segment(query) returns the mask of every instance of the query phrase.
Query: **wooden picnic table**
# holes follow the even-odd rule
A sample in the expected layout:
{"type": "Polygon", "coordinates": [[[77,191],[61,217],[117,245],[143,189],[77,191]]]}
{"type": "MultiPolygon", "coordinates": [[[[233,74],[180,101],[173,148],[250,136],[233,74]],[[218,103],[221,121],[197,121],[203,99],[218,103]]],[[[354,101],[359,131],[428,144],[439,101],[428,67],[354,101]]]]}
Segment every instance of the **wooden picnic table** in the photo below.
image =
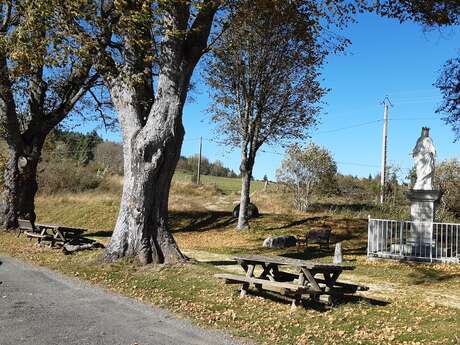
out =
{"type": "Polygon", "coordinates": [[[55,224],[47,224],[45,223],[32,225],[29,220],[19,220],[20,227],[29,238],[36,238],[40,244],[42,240],[43,241],[50,241],[50,246],[52,246],[56,243],[64,244],[75,238],[79,236],[87,230],[69,227],[55,224]]]}
{"type": "Polygon", "coordinates": [[[245,272],[245,276],[230,274],[216,274],[216,277],[223,279],[229,284],[242,284],[241,293],[241,297],[245,296],[251,284],[260,289],[280,292],[284,295],[290,295],[293,297],[292,306],[293,310],[301,301],[302,295],[308,294],[312,300],[318,301],[322,295],[326,296],[327,302],[332,305],[339,299],[346,294],[352,294],[359,290],[369,290],[364,286],[340,282],[337,281],[342,272],[346,270],[353,270],[355,266],[325,264],[277,256],[271,256],[251,255],[249,256],[238,256],[234,258],[241,266],[245,272]],[[255,269],[258,265],[262,268],[262,273],[255,277],[255,269]],[[291,271],[285,271],[287,267],[291,271]]]}

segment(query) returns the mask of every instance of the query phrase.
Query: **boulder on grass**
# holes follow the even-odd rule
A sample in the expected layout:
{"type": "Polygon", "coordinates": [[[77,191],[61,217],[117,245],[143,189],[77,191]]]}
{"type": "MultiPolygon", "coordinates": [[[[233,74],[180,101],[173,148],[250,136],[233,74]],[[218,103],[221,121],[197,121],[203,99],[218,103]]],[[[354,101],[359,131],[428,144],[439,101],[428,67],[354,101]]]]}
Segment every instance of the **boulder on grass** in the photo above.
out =
{"type": "Polygon", "coordinates": [[[282,236],[275,236],[266,238],[263,243],[263,247],[274,248],[283,248],[295,246],[297,245],[297,238],[293,236],[289,235],[286,235],[282,236]]]}
{"type": "MultiPolygon", "coordinates": [[[[259,217],[260,214],[258,209],[256,205],[252,203],[249,203],[248,208],[248,218],[255,218],[259,217]]],[[[240,205],[239,203],[233,210],[232,212],[232,216],[237,219],[239,215],[240,205]]]]}

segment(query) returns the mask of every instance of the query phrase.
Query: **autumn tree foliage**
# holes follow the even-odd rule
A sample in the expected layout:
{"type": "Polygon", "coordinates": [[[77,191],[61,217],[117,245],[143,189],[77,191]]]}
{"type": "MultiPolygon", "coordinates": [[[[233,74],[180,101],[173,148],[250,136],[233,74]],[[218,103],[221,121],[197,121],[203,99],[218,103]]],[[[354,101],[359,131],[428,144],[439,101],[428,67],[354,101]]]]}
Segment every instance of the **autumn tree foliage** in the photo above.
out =
{"type": "Polygon", "coordinates": [[[334,2],[329,2],[330,8],[322,2],[300,1],[242,1],[237,9],[230,11],[230,24],[207,60],[206,80],[211,88],[211,95],[214,101],[209,110],[213,119],[219,126],[219,138],[225,135],[224,144],[240,148],[241,152],[240,170],[242,182],[239,217],[236,229],[244,229],[248,227],[247,207],[250,201],[249,193],[253,170],[257,154],[263,145],[303,139],[307,137],[308,130],[316,123],[316,118],[320,110],[320,100],[327,90],[320,83],[320,69],[327,55],[343,50],[348,43],[346,39],[333,34],[329,30],[331,26],[341,27],[351,19],[350,14],[359,9],[350,3],[349,8],[338,5],[334,2]]]}
{"type": "Polygon", "coordinates": [[[329,185],[334,182],[335,177],[337,173],[337,166],[332,156],[328,150],[311,142],[309,145],[303,148],[296,144],[289,147],[286,153],[286,157],[282,160],[281,165],[276,174],[278,182],[285,185],[292,192],[294,207],[301,211],[306,211],[310,207],[312,192],[321,185],[329,185]]]}
{"type": "Polygon", "coordinates": [[[10,0],[1,2],[0,10],[0,123],[8,148],[8,157],[5,170],[3,200],[1,216],[3,225],[7,228],[17,227],[17,217],[35,220],[34,200],[37,189],[37,167],[47,135],[71,113],[83,98],[86,92],[96,85],[98,77],[92,67],[91,53],[87,44],[82,44],[66,34],[61,21],[61,16],[73,16],[60,6],[60,1],[44,1],[10,0]]]}
{"type": "Polygon", "coordinates": [[[447,114],[444,118],[445,122],[450,125],[456,134],[457,139],[460,139],[460,57],[449,59],[443,67],[442,72],[436,83],[436,85],[440,90],[443,96],[443,101],[437,111],[443,114],[447,114]]]}

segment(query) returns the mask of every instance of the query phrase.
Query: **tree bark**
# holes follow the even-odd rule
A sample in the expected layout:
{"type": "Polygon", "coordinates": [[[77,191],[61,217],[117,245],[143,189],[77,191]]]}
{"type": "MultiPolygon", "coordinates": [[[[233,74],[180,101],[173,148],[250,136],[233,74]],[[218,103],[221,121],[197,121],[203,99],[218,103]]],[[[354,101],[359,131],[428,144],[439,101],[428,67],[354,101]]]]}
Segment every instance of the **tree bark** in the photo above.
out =
{"type": "Polygon", "coordinates": [[[7,230],[18,227],[17,217],[18,177],[19,173],[18,168],[18,161],[21,148],[21,141],[19,135],[19,125],[16,112],[16,106],[12,90],[12,85],[9,74],[6,56],[0,52],[0,125],[5,132],[5,137],[8,147],[8,157],[4,175],[4,187],[2,204],[0,218],[2,224],[7,230]]]}
{"type": "Polygon", "coordinates": [[[43,144],[46,136],[41,133],[33,133],[27,131],[23,134],[18,136],[18,140],[8,145],[8,162],[5,168],[4,198],[3,223],[7,229],[18,227],[17,218],[28,219],[33,223],[36,221],[35,204],[35,197],[38,190],[37,175],[37,169],[41,155],[43,144]]]}
{"type": "Polygon", "coordinates": [[[252,175],[253,165],[252,161],[247,159],[243,158],[240,168],[242,179],[242,185],[240,199],[240,204],[238,220],[237,226],[237,230],[244,230],[249,228],[248,213],[248,206],[250,202],[250,188],[252,175]]]}
{"type": "Polygon", "coordinates": [[[245,172],[242,175],[242,186],[240,200],[239,216],[238,219],[237,229],[240,230],[249,229],[248,214],[248,206],[250,202],[250,177],[249,173],[245,172]]]}
{"type": "Polygon", "coordinates": [[[36,219],[35,206],[35,197],[38,190],[37,175],[37,169],[41,155],[42,141],[40,138],[40,143],[31,149],[32,153],[29,154],[30,151],[23,153],[22,157],[26,159],[27,164],[23,167],[19,169],[18,193],[18,217],[24,219],[29,219],[34,224],[36,219]]]}
{"type": "MultiPolygon", "coordinates": [[[[157,91],[155,96],[153,88],[152,70],[145,57],[146,52],[133,42],[138,36],[127,33],[122,39],[125,58],[125,63],[118,67],[113,58],[108,57],[110,68],[101,67],[114,104],[118,112],[123,135],[124,165],[125,177],[119,215],[111,240],[106,250],[105,258],[110,261],[125,256],[137,256],[141,263],[173,263],[185,260],[168,228],[168,202],[170,185],[179,156],[185,131],[182,124],[182,113],[194,68],[205,51],[214,16],[219,6],[219,2],[205,0],[187,32],[191,15],[189,2],[166,2],[163,17],[165,33],[162,39],[161,50],[158,58],[159,74],[156,80],[157,91]]],[[[150,29],[139,33],[143,40],[153,39],[150,29]]],[[[139,10],[133,1],[133,11],[139,10]]]]}
{"type": "Polygon", "coordinates": [[[184,132],[181,120],[183,104],[180,97],[164,95],[161,99],[156,99],[153,116],[157,119],[154,127],[157,129],[157,136],[153,138],[144,135],[142,128],[138,128],[128,119],[141,118],[140,114],[135,114],[138,110],[129,102],[134,97],[129,93],[116,87],[111,90],[113,99],[121,118],[123,133],[124,167],[125,175],[119,215],[111,240],[106,250],[105,257],[106,261],[112,261],[125,256],[137,256],[142,264],[155,263],[173,263],[186,260],[186,258],[180,251],[168,228],[168,208],[169,190],[175,167],[179,158],[184,132]]]}
{"type": "Polygon", "coordinates": [[[4,182],[2,206],[2,223],[6,230],[17,228],[18,226],[17,216],[18,206],[18,196],[19,192],[18,187],[18,179],[19,175],[18,164],[19,153],[17,148],[13,145],[9,145],[8,150],[8,158],[4,173],[4,182]]]}

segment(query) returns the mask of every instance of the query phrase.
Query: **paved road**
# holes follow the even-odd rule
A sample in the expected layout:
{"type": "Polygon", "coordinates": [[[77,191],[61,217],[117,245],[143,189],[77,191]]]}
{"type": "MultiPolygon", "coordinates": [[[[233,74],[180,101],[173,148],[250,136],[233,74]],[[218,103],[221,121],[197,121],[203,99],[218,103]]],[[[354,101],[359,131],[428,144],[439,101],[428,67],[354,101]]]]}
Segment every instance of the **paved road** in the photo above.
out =
{"type": "Polygon", "coordinates": [[[174,345],[191,344],[195,345],[214,344],[237,344],[234,340],[220,333],[203,330],[186,321],[177,319],[163,310],[89,286],[75,279],[69,278],[42,268],[32,266],[8,257],[0,257],[0,345],[97,345],[101,344],[114,345],[174,345]]]}

